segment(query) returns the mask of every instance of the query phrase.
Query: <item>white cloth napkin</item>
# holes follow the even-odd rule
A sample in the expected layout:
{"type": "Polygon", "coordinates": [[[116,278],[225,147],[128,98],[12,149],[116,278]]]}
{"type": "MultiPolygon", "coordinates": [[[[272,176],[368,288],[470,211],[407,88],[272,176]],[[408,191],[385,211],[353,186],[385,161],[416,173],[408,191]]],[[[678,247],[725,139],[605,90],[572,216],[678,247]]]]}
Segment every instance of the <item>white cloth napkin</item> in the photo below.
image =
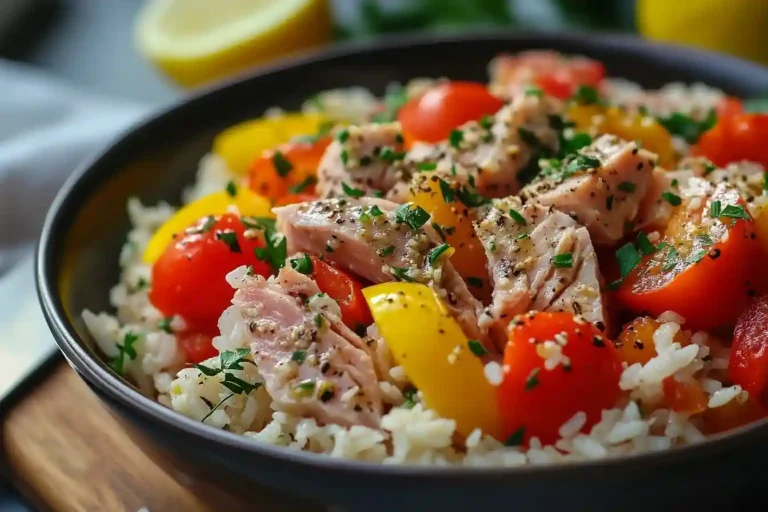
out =
{"type": "Polygon", "coordinates": [[[80,163],[148,111],[149,107],[95,95],[61,82],[44,71],[0,59],[0,399],[5,388],[28,369],[28,361],[51,346],[50,335],[41,316],[34,289],[32,255],[48,207],[65,180],[80,163]]]}

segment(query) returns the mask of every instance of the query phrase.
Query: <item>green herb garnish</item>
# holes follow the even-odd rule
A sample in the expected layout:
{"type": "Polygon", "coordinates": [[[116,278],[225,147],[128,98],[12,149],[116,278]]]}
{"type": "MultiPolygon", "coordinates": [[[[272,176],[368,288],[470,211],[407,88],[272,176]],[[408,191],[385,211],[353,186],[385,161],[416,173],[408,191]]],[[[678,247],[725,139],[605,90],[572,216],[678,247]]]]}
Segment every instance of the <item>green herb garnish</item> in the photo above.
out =
{"type": "Polygon", "coordinates": [[[311,258],[306,253],[300,257],[294,258],[293,257],[290,261],[292,268],[301,274],[308,275],[312,274],[313,270],[313,263],[311,258]]]}
{"type": "Polygon", "coordinates": [[[227,184],[225,188],[225,189],[229,196],[234,197],[237,195],[237,191],[238,189],[236,184],[234,181],[230,180],[227,184]]]}
{"type": "Polygon", "coordinates": [[[450,249],[450,244],[444,243],[436,247],[431,250],[428,255],[428,260],[431,265],[434,265],[441,255],[449,249],[450,249]]]}
{"type": "Polygon", "coordinates": [[[553,265],[558,268],[572,268],[573,264],[573,253],[562,253],[554,256],[553,259],[553,265]]]}
{"type": "Polygon", "coordinates": [[[409,269],[400,267],[390,267],[390,271],[395,278],[402,281],[411,282],[415,280],[408,275],[409,269]]]}
{"type": "Polygon", "coordinates": [[[378,250],[377,253],[380,257],[385,257],[390,255],[394,253],[395,249],[395,245],[392,245],[385,247],[378,250]]]}
{"type": "Polygon", "coordinates": [[[504,444],[508,447],[513,447],[522,445],[524,440],[525,432],[525,427],[520,427],[511,434],[507,439],[504,444]]]}
{"type": "Polygon", "coordinates": [[[417,164],[417,169],[420,171],[432,171],[436,169],[437,167],[437,163],[431,162],[421,162],[417,164]]]}
{"type": "Polygon", "coordinates": [[[632,182],[623,182],[618,185],[618,189],[621,191],[628,193],[633,193],[636,189],[636,184],[632,182]]]}
{"type": "Polygon", "coordinates": [[[291,357],[291,360],[296,362],[300,365],[305,361],[306,357],[306,351],[302,350],[296,350],[298,351],[294,351],[291,357]]]}
{"type": "Polygon", "coordinates": [[[171,324],[173,320],[173,316],[169,317],[166,317],[161,319],[158,323],[158,329],[170,334],[174,334],[172,329],[171,324]]]}
{"type": "Polygon", "coordinates": [[[631,272],[640,262],[641,258],[635,246],[630,241],[616,251],[616,259],[622,279],[627,277],[631,272]]]}
{"type": "Polygon", "coordinates": [[[540,371],[540,368],[534,368],[530,373],[525,382],[525,390],[528,391],[535,389],[539,384],[538,375],[540,371]]]}
{"type": "Polygon", "coordinates": [[[242,251],[238,241],[236,233],[232,230],[223,230],[221,231],[216,231],[215,236],[216,240],[220,240],[226,244],[231,252],[236,253],[241,253],[242,251]]]}
{"type": "Polygon", "coordinates": [[[457,129],[453,129],[450,133],[448,139],[451,146],[458,149],[462,141],[463,141],[464,135],[462,131],[457,129]]]}
{"type": "Polygon", "coordinates": [[[129,331],[124,334],[122,345],[121,343],[115,344],[119,354],[110,361],[109,365],[118,375],[123,375],[126,356],[130,360],[136,360],[137,354],[135,347],[135,343],[139,340],[139,336],[131,331],[129,331]]]}
{"type": "Polygon", "coordinates": [[[484,356],[488,354],[488,352],[480,341],[472,339],[468,341],[468,346],[470,350],[475,356],[480,357],[484,356]]]}
{"type": "Polygon", "coordinates": [[[697,121],[691,117],[679,112],[672,113],[669,117],[658,118],[658,121],[670,134],[681,137],[690,144],[695,144],[704,132],[713,127],[717,121],[717,115],[712,108],[705,119],[701,121],[697,121]]]}
{"type": "Polygon", "coordinates": [[[281,151],[277,150],[274,154],[272,158],[273,165],[278,175],[282,177],[286,177],[293,168],[293,166],[290,161],[287,160],[281,151]]]}
{"type": "Polygon", "coordinates": [[[518,224],[522,226],[527,226],[527,222],[524,216],[515,210],[514,209],[510,209],[508,213],[509,213],[510,217],[518,224]]]}
{"type": "Polygon", "coordinates": [[[661,195],[663,199],[667,201],[670,205],[675,206],[675,207],[680,205],[681,203],[681,198],[677,195],[673,193],[669,192],[663,192],[661,195]]]}
{"type": "Polygon", "coordinates": [[[420,228],[428,221],[430,217],[429,213],[419,206],[412,208],[411,207],[413,203],[406,203],[399,206],[395,211],[395,222],[407,224],[411,229],[416,230],[420,228]]]}
{"type": "Polygon", "coordinates": [[[317,178],[313,176],[309,176],[300,183],[293,186],[289,187],[289,192],[293,194],[298,194],[304,192],[308,188],[313,185],[317,183],[317,178]]]}

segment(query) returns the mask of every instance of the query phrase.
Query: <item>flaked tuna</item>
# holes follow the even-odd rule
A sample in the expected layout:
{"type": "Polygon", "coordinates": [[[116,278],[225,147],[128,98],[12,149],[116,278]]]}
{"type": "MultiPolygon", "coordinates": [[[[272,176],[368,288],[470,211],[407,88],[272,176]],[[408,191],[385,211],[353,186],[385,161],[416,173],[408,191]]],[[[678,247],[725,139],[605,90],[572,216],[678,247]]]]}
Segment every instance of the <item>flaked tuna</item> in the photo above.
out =
{"type": "Polygon", "coordinates": [[[466,284],[446,258],[441,258],[431,261],[430,254],[441,242],[428,223],[429,216],[424,210],[413,208],[411,204],[399,205],[386,200],[365,198],[358,199],[336,198],[276,208],[277,227],[288,238],[288,252],[301,251],[318,255],[348,271],[374,283],[386,282],[396,280],[422,283],[431,286],[443,299],[469,337],[487,341],[487,335],[477,325],[477,315],[483,307],[469,291],[466,284]]]}
{"type": "Polygon", "coordinates": [[[236,292],[233,303],[240,308],[251,336],[250,350],[268,391],[278,409],[300,416],[312,417],[325,424],[379,426],[382,412],[382,400],[372,359],[359,337],[350,332],[339,330],[340,318],[337,303],[318,291],[316,284],[307,277],[285,267],[276,278],[267,280],[259,276],[250,278],[236,292]]]}
{"type": "Polygon", "coordinates": [[[566,214],[537,204],[524,205],[515,197],[495,201],[483,220],[476,223],[476,231],[486,250],[491,278],[494,285],[492,302],[480,318],[481,326],[491,328],[495,341],[506,343],[505,328],[511,318],[518,314],[530,311],[566,311],[580,315],[590,322],[605,322],[600,286],[600,278],[596,256],[587,231],[566,214]]]}
{"type": "Polygon", "coordinates": [[[521,190],[520,196],[524,201],[553,207],[570,215],[588,229],[593,243],[609,245],[621,240],[627,233],[632,231],[634,222],[647,191],[652,172],[656,164],[656,155],[638,147],[635,142],[628,142],[611,135],[603,135],[577,154],[563,161],[549,162],[532,183],[521,190]]]}

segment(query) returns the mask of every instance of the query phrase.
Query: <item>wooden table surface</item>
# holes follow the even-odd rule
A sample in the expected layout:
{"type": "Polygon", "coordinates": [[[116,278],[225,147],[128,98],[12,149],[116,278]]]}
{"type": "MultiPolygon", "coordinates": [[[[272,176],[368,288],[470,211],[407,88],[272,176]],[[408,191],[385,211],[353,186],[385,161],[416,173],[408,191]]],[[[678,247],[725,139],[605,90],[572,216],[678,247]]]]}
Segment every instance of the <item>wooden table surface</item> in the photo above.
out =
{"type": "MultiPolygon", "coordinates": [[[[271,511],[298,510],[310,512],[308,508],[287,504],[292,500],[276,496],[268,491],[251,493],[248,497],[239,500],[195,481],[183,486],[161,469],[134,444],[93,393],[67,364],[60,361],[30,393],[20,399],[4,417],[0,439],[2,451],[0,455],[9,468],[11,478],[25,496],[41,509],[68,512],[120,511],[135,512],[145,507],[151,512],[179,511],[192,512],[255,510],[271,511]]],[[[312,512],[324,510],[316,507],[312,512]]]]}

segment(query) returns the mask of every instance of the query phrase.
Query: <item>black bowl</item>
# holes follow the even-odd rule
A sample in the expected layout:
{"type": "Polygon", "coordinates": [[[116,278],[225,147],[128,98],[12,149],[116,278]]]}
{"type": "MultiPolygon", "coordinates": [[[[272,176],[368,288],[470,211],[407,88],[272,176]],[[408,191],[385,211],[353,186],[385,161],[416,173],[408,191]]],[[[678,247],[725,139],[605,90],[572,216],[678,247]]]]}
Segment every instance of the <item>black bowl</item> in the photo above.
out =
{"type": "Polygon", "coordinates": [[[96,158],[80,168],[62,189],[47,217],[38,251],[37,274],[39,293],[45,315],[62,352],[74,368],[143,445],[186,473],[197,475],[231,493],[253,493],[253,486],[264,485],[313,501],[378,510],[429,510],[508,505],[522,509],[624,510],[634,508],[687,509],[695,503],[707,506],[728,501],[759,486],[762,461],[768,460],[768,422],[761,422],[695,446],[607,461],[558,466],[494,469],[381,466],[340,460],[263,445],[182,417],[145,397],[117,377],[97,355],[78,313],[83,309],[109,310],[108,290],[118,279],[118,254],[129,225],[124,205],[130,196],[138,196],[147,204],[162,199],[178,202],[181,189],[192,180],[199,159],[209,150],[215,134],[229,125],[261,114],[270,105],[294,108],[314,92],[333,87],[363,85],[380,94],[388,82],[424,76],[447,76],[458,79],[486,80],[486,64],[496,53],[548,47],[567,53],[585,54],[603,61],[611,76],[620,76],[653,88],[674,81],[703,81],[741,98],[768,91],[768,70],[730,57],[614,36],[486,34],[450,38],[408,38],[344,48],[279,65],[193,97],[134,127],[96,158]]]}

